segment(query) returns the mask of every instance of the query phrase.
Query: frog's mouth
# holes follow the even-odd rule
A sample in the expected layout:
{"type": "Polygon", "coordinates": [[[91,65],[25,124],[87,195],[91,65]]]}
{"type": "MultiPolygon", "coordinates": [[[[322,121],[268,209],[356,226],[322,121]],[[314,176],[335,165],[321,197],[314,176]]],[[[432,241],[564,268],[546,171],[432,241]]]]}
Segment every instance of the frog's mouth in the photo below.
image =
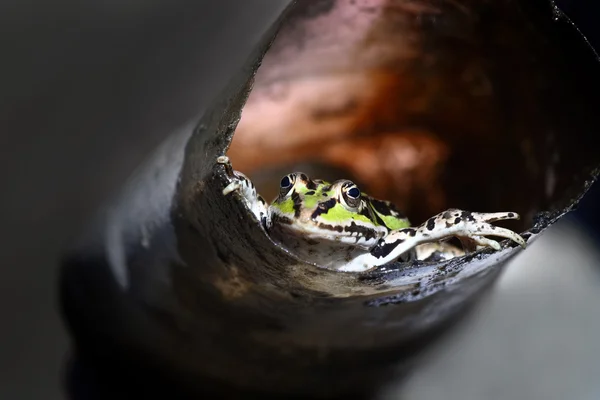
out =
{"type": "Polygon", "coordinates": [[[382,236],[382,233],[372,227],[363,224],[359,221],[352,221],[348,224],[342,225],[334,225],[326,222],[310,220],[305,221],[301,219],[296,220],[282,215],[276,214],[272,216],[272,222],[269,232],[272,236],[282,241],[289,242],[290,240],[307,242],[309,245],[323,243],[328,243],[333,246],[338,246],[345,247],[349,246],[360,247],[368,249],[375,245],[382,236]]]}

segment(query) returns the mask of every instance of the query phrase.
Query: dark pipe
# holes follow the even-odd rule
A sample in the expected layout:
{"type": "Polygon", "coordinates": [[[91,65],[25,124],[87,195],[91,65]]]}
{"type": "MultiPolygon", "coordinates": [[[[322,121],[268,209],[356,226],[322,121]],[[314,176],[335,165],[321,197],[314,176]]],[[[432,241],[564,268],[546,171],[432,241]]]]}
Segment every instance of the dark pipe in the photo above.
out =
{"type": "MultiPolygon", "coordinates": [[[[501,259],[487,252],[444,265],[430,266],[440,273],[418,293],[394,287],[394,280],[404,276],[406,266],[395,264],[393,274],[372,273],[349,276],[302,266],[287,268],[295,263],[284,253],[279,252],[261,233],[234,199],[220,197],[224,173],[214,166],[214,159],[225,151],[247,91],[249,68],[234,81],[224,96],[195,128],[182,160],[180,150],[191,132],[185,129],[165,144],[125,189],[122,196],[91,236],[95,243],[85,242],[66,259],[63,280],[63,306],[83,359],[106,374],[106,367],[121,367],[118,374],[105,375],[142,385],[150,393],[162,389],[196,393],[247,394],[328,397],[371,392],[400,360],[408,370],[417,352],[477,301],[515,249],[506,248],[501,259]],[[488,266],[472,275],[459,275],[480,263],[488,266]],[[156,164],[168,155],[167,169],[156,164]],[[352,289],[363,293],[347,297],[352,289]],[[102,235],[99,247],[94,233],[102,235]],[[183,168],[177,188],[178,169],[183,168]]],[[[549,127],[554,129],[563,161],[557,169],[558,191],[543,197],[540,182],[531,180],[532,191],[522,198],[506,197],[516,206],[550,211],[525,225],[535,235],[576,205],[595,173],[591,168],[599,164],[595,151],[588,151],[595,124],[592,112],[597,103],[598,78],[595,59],[566,21],[554,21],[552,10],[544,3],[510,3],[502,12],[514,12],[515,21],[534,26],[528,44],[541,46],[540,60],[557,64],[538,64],[543,90],[529,85],[508,94],[503,105],[510,111],[513,103],[529,90],[534,105],[549,113],[548,119],[528,123],[533,143],[542,145],[549,127]],[[557,81],[548,89],[545,84],[565,70],[569,63],[578,63],[580,74],[567,83],[557,81]],[[555,99],[572,98],[578,107],[570,109],[558,106],[555,99]],[[544,40],[550,41],[556,49],[548,52],[544,40]]],[[[495,15],[491,9],[473,8],[483,16],[495,15]]],[[[498,71],[500,82],[511,70],[498,71]]],[[[538,148],[544,161],[549,156],[538,148]]],[[[511,48],[499,47],[511,55],[511,48]]],[[[498,50],[492,44],[486,51],[498,50]]]]}

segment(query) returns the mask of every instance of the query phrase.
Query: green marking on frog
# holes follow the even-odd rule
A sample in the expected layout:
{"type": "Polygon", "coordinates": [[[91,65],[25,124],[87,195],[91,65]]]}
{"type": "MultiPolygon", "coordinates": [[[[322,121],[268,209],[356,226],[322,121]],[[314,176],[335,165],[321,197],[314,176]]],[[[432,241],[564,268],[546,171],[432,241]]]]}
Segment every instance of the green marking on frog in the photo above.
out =
{"type": "Polygon", "coordinates": [[[402,219],[387,215],[385,215],[381,214],[376,211],[375,211],[389,229],[393,230],[410,227],[410,222],[406,219],[402,219]]]}
{"type": "Polygon", "coordinates": [[[294,215],[294,201],[290,198],[289,198],[276,204],[273,204],[273,207],[277,207],[282,213],[290,214],[294,215]]]}
{"type": "MultiPolygon", "coordinates": [[[[320,215],[320,216],[323,221],[332,222],[337,224],[344,225],[351,221],[360,221],[366,224],[371,224],[377,226],[381,225],[375,220],[373,220],[363,215],[353,211],[351,211],[346,208],[341,204],[337,203],[334,207],[330,208],[327,212],[320,215]]],[[[390,216],[391,220],[395,218],[390,216]]]]}

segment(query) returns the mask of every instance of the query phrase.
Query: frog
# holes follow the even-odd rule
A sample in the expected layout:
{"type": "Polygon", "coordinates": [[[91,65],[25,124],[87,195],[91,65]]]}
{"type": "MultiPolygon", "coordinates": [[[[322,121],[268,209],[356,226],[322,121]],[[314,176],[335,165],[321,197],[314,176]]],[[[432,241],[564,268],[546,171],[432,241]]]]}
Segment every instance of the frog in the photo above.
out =
{"type": "Polygon", "coordinates": [[[225,168],[225,174],[229,182],[222,190],[224,197],[236,192],[269,237],[300,260],[313,265],[342,272],[366,272],[393,262],[430,261],[448,260],[480,249],[491,248],[497,251],[502,248],[501,244],[487,236],[507,239],[525,248],[527,243],[517,232],[491,224],[495,221],[520,219],[517,212],[474,212],[453,208],[437,214],[418,226],[412,226],[407,217],[391,202],[377,199],[364,192],[352,180],[342,179],[331,182],[311,178],[303,172],[295,172],[285,175],[279,183],[279,194],[271,203],[267,203],[247,176],[233,168],[228,156],[220,156],[216,162],[225,168]],[[454,236],[462,243],[462,249],[447,241],[454,236]]]}

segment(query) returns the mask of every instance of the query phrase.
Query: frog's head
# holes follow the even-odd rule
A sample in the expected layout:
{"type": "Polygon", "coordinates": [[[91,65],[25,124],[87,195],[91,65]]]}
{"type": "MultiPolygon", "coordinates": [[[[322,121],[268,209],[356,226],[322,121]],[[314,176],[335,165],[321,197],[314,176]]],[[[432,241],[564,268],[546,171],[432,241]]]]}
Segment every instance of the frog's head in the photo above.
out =
{"type": "Polygon", "coordinates": [[[369,247],[375,244],[377,240],[385,235],[388,230],[371,206],[371,199],[360,191],[356,184],[348,180],[340,180],[330,183],[320,180],[313,180],[303,173],[297,172],[284,176],[280,183],[280,193],[270,206],[272,227],[287,235],[299,236],[310,241],[331,241],[347,244],[369,247]]]}

